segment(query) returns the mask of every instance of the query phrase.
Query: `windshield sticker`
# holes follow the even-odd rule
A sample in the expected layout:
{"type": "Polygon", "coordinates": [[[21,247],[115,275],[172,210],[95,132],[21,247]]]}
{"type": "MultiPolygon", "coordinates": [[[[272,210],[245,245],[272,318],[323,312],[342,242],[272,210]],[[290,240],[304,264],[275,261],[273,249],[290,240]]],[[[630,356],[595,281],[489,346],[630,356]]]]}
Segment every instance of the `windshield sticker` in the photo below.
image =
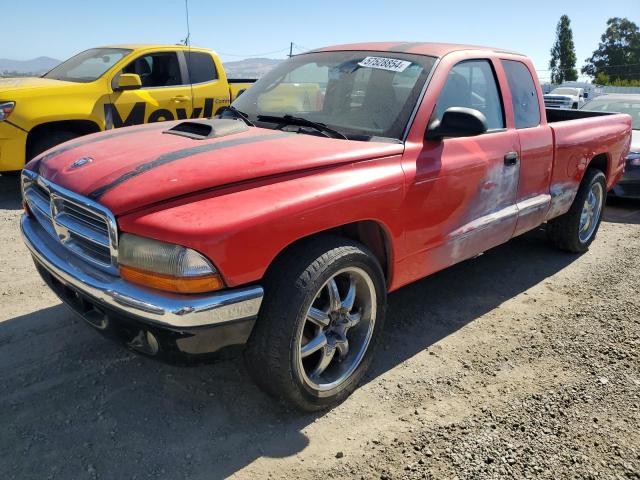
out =
{"type": "Polygon", "coordinates": [[[406,61],[397,59],[381,57],[365,57],[362,61],[358,63],[359,66],[364,67],[385,70],[397,72],[403,72],[411,63],[410,61],[406,61]]]}

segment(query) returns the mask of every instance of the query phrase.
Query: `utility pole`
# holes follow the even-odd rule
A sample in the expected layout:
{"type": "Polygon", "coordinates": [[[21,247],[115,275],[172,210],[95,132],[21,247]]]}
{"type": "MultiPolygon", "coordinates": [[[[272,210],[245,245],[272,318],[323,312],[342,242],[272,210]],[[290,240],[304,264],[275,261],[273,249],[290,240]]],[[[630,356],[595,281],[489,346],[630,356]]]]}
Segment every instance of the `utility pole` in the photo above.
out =
{"type": "Polygon", "coordinates": [[[290,42],[290,48],[288,57],[291,58],[293,54],[293,42],[290,42]]]}

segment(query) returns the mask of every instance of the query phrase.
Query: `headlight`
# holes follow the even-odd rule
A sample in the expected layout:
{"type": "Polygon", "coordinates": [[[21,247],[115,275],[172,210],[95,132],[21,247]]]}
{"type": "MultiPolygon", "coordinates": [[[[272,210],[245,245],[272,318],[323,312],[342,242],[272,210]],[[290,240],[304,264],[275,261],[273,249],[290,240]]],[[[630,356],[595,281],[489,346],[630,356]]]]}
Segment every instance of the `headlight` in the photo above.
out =
{"type": "Polygon", "coordinates": [[[631,152],[627,155],[626,160],[630,166],[640,166],[640,152],[631,152]]]}
{"type": "Polygon", "coordinates": [[[125,233],[119,238],[118,257],[119,269],[122,278],[135,283],[162,290],[183,293],[199,293],[222,289],[224,284],[220,275],[214,266],[202,255],[194,250],[181,246],[125,233]]]}
{"type": "Polygon", "coordinates": [[[0,121],[4,121],[13,111],[15,106],[15,102],[0,102],[0,121]]]}

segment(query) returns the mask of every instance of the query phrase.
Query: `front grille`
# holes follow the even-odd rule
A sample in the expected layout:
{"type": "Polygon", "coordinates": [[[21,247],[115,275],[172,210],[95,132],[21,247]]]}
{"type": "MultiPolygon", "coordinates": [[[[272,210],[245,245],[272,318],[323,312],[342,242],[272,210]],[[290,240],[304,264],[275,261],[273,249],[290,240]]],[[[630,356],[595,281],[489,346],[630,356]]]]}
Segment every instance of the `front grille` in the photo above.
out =
{"type": "Polygon", "coordinates": [[[571,102],[563,98],[551,97],[545,97],[544,100],[545,106],[550,107],[567,107],[569,106],[571,102]]]}
{"type": "Polygon", "coordinates": [[[78,256],[107,271],[115,273],[117,266],[117,236],[115,220],[110,212],[104,207],[88,199],[56,185],[38,176],[34,172],[24,171],[22,179],[23,195],[31,211],[47,232],[51,235],[53,240],[62,243],[65,247],[78,256]]]}

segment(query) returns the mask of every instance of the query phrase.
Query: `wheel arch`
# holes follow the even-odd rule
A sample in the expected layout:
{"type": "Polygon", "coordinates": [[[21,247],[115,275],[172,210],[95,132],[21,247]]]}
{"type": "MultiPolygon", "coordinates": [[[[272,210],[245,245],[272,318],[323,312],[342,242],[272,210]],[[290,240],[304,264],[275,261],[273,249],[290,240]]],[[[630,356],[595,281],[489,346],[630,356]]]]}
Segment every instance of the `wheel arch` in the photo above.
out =
{"type": "Polygon", "coordinates": [[[608,179],[610,175],[610,169],[611,165],[609,153],[604,152],[596,154],[592,157],[587,166],[588,169],[597,169],[601,171],[606,176],[604,177],[608,179]]]}
{"type": "Polygon", "coordinates": [[[305,244],[319,237],[328,235],[340,237],[359,242],[369,249],[380,264],[384,274],[387,287],[391,284],[393,272],[393,253],[391,236],[387,227],[377,220],[362,220],[334,227],[330,229],[316,232],[300,238],[290,243],[279,251],[269,264],[267,271],[280,259],[288,254],[293,250],[304,247],[305,244]]]}
{"type": "Polygon", "coordinates": [[[57,121],[42,123],[32,128],[27,135],[26,146],[26,152],[27,158],[32,158],[31,153],[35,143],[44,135],[49,135],[55,132],[63,131],[76,133],[80,136],[100,132],[101,130],[98,124],[91,120],[63,120],[61,121],[57,121]]]}

